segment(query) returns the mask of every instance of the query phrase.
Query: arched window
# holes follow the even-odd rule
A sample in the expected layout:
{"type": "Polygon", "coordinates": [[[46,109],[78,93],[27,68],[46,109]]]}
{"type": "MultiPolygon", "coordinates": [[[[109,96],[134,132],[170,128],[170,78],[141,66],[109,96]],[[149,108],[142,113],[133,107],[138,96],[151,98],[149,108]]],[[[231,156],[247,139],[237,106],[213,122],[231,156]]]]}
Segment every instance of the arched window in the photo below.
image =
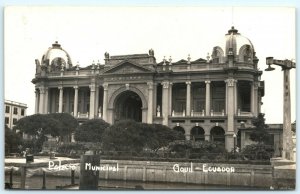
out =
{"type": "Polygon", "coordinates": [[[204,141],[205,139],[205,135],[204,137],[205,132],[203,128],[198,126],[194,127],[191,129],[191,140],[200,141],[204,141]]]}
{"type": "Polygon", "coordinates": [[[253,60],[253,53],[252,49],[250,45],[246,44],[247,45],[242,46],[239,51],[239,61],[242,62],[252,62],[253,60]]]}
{"type": "Polygon", "coordinates": [[[184,128],[180,126],[177,126],[173,128],[175,130],[183,133],[184,135],[185,133],[185,132],[184,128]]]}
{"type": "Polygon", "coordinates": [[[223,50],[219,47],[215,47],[213,48],[212,57],[212,63],[222,63],[222,58],[224,55],[224,54],[223,50]]]}

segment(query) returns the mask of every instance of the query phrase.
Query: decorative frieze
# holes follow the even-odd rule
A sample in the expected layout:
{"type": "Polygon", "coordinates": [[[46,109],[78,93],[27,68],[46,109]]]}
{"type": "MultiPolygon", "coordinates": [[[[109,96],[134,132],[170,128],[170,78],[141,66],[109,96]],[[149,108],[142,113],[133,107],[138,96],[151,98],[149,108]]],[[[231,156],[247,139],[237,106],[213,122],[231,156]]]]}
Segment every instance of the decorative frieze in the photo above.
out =
{"type": "Polygon", "coordinates": [[[144,76],[115,76],[117,77],[113,77],[105,78],[106,81],[121,81],[132,80],[130,81],[135,80],[144,80],[147,78],[144,76]]]}

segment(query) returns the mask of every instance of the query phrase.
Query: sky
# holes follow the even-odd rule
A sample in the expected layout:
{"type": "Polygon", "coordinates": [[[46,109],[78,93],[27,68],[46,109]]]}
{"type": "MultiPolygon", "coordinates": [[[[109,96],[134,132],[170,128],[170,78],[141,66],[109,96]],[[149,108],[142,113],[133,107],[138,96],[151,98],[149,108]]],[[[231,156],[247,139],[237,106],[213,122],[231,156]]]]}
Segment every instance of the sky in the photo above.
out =
{"type": "MultiPolygon", "coordinates": [[[[171,55],[173,62],[187,58],[189,53],[193,61],[199,58],[206,58],[207,54],[212,52],[213,47],[221,44],[228,30],[233,26],[244,36],[250,39],[255,49],[259,62],[258,67],[263,71],[266,67],[266,57],[272,56],[276,59],[283,59],[296,60],[296,42],[295,9],[286,7],[204,7],[196,6],[192,7],[182,6],[165,7],[160,6],[148,7],[135,6],[127,7],[78,7],[52,7],[18,7],[6,7],[4,14],[4,99],[25,103],[28,105],[27,115],[34,114],[35,99],[34,86],[31,82],[35,74],[35,58],[40,60],[43,54],[56,40],[68,52],[74,65],[78,61],[81,67],[89,65],[94,60],[104,64],[104,53],[108,52],[112,55],[147,53],[149,49],[153,49],[158,63],[166,56],[167,60],[171,55]]],[[[261,79],[265,81],[265,95],[262,99],[263,103],[262,110],[265,114],[267,123],[282,123],[283,117],[283,73],[280,68],[276,66],[276,71],[270,72],[263,72],[261,79]]],[[[292,121],[296,120],[296,85],[296,70],[291,70],[291,95],[292,121]]]]}

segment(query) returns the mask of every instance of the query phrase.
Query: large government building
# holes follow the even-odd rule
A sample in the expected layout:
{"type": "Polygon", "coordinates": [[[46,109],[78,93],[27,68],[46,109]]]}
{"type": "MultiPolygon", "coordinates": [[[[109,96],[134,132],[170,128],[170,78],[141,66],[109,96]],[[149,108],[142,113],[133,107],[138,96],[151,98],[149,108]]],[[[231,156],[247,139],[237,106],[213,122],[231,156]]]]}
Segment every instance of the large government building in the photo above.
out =
{"type": "Polygon", "coordinates": [[[262,103],[261,100],[264,95],[264,82],[260,80],[262,72],[257,68],[258,62],[254,47],[249,39],[241,35],[233,26],[225,35],[222,43],[212,48],[212,54],[192,61],[190,57],[175,62],[170,58],[157,63],[154,52],[151,48],[148,53],[112,56],[108,53],[104,54],[105,64],[93,63],[85,67],[81,67],[77,64],[73,64],[70,56],[57,41],[47,50],[40,60],[36,59],[36,75],[32,81],[35,85],[36,91],[36,113],[42,114],[60,112],[70,113],[80,121],[96,118],[101,118],[112,124],[123,119],[132,119],[139,122],[152,123],[159,123],[183,132],[187,139],[198,140],[218,141],[223,142],[227,150],[231,150],[236,140],[239,146],[242,138],[239,128],[251,125],[251,118],[258,115],[262,103]]]}

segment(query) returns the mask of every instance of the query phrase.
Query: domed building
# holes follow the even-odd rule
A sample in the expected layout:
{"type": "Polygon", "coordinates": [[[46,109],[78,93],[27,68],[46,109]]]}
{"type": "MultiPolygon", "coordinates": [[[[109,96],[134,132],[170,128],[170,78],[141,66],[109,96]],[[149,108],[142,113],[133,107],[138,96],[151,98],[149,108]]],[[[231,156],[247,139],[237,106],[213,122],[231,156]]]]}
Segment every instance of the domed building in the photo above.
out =
{"type": "Polygon", "coordinates": [[[36,87],[36,113],[42,114],[60,112],[66,112],[71,114],[81,122],[88,119],[101,118],[112,124],[123,119],[132,119],[139,122],[163,124],[180,131],[185,134],[186,138],[197,141],[218,141],[223,143],[227,150],[232,150],[235,142],[240,147],[244,137],[239,132],[242,125],[247,127],[251,125],[251,119],[260,113],[261,99],[264,95],[264,82],[259,80],[262,73],[257,67],[258,61],[253,45],[249,39],[241,35],[233,26],[225,36],[222,42],[214,47],[210,56],[192,61],[190,57],[175,62],[171,59],[164,59],[160,62],[156,62],[154,52],[151,48],[148,53],[140,54],[110,56],[106,51],[104,55],[105,64],[93,63],[85,67],[73,66],[69,55],[56,41],[43,56],[41,62],[36,59],[36,75],[32,81],[36,87]]]}

